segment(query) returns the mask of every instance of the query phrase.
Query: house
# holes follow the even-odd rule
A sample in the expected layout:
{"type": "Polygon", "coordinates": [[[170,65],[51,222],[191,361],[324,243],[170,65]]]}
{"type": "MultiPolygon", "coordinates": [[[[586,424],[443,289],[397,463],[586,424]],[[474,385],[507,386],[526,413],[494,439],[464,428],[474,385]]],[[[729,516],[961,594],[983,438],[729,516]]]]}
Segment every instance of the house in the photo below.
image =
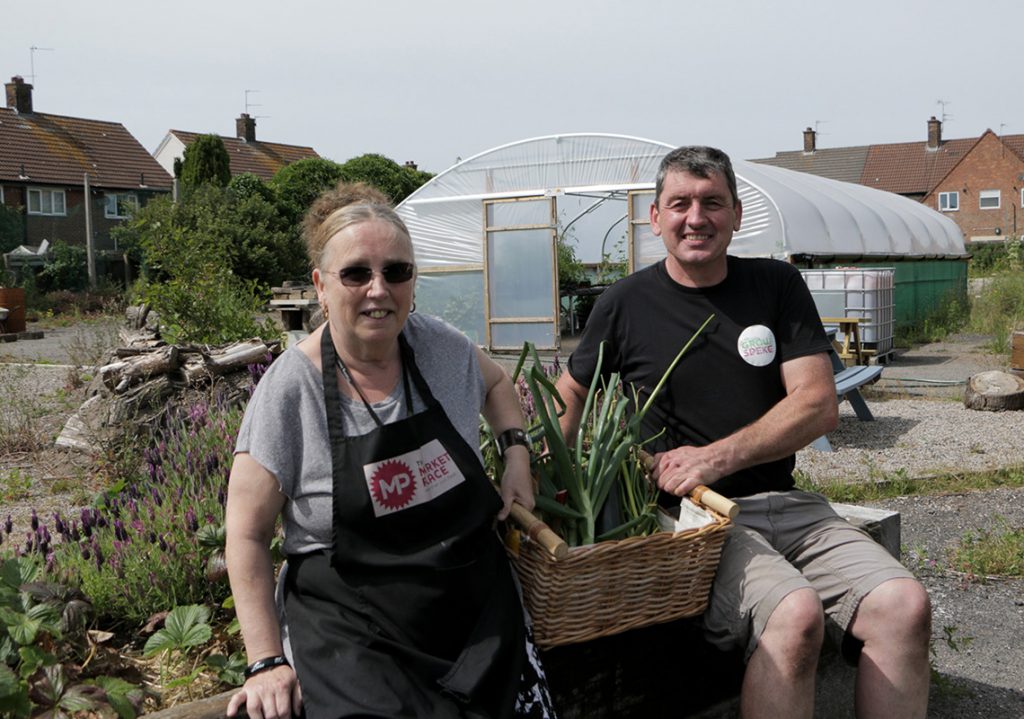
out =
{"type": "Polygon", "coordinates": [[[61,241],[68,244],[86,245],[86,175],[88,180],[94,248],[102,262],[103,255],[120,255],[109,231],[126,218],[132,209],[145,204],[151,197],[171,191],[173,180],[121,123],[62,116],[33,111],[32,86],[16,75],[6,85],[6,108],[0,108],[0,203],[17,210],[22,216],[23,236],[18,244],[32,246],[61,241]]]}
{"type": "MultiPolygon", "coordinates": [[[[256,119],[243,112],[236,120],[236,137],[221,136],[230,158],[231,176],[247,173],[252,173],[266,181],[284,166],[304,158],[319,158],[318,154],[310,147],[260,141],[256,140],[256,119]]],[[[202,134],[171,129],[153,154],[156,160],[173,177],[175,161],[183,158],[185,148],[202,134]]]]}
{"type": "Polygon", "coordinates": [[[927,122],[927,140],[920,142],[895,143],[839,148],[816,148],[816,132],[809,127],[803,131],[803,150],[777,152],[775,157],[752,160],[760,163],[855,183],[903,195],[944,213],[956,222],[968,241],[979,242],[1019,236],[1024,232],[1024,217],[1018,218],[1024,205],[1024,135],[997,135],[990,129],[977,138],[942,139],[942,122],[932,116],[927,122]]]}

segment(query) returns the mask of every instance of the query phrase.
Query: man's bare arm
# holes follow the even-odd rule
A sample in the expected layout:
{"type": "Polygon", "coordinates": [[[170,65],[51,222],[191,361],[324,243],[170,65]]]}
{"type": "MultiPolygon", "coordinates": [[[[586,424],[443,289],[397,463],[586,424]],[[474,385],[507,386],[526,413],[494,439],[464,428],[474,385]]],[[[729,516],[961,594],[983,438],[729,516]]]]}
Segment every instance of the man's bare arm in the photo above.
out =
{"type": "Polygon", "coordinates": [[[839,421],[832,368],[826,353],[792,359],[784,363],[780,371],[787,395],[760,419],[730,435],[704,447],[683,446],[656,456],[657,464],[654,475],[663,490],[682,497],[697,485],[710,485],[721,478],[751,466],[783,458],[804,447],[816,438],[833,430],[839,421]]]}

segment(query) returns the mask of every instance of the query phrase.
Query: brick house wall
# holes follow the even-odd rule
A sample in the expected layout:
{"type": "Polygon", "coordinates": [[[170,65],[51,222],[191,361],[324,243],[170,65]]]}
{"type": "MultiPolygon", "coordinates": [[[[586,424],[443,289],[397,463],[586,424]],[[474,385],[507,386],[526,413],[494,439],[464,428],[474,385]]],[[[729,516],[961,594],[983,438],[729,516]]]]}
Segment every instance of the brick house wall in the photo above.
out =
{"type": "Polygon", "coordinates": [[[1024,160],[1008,147],[992,132],[988,131],[937,186],[923,199],[924,203],[956,221],[969,241],[1000,240],[1018,237],[1024,233],[1024,210],[1021,193],[1024,183],[1024,160]],[[999,207],[990,209],[980,207],[982,191],[999,190],[999,207]],[[941,193],[955,193],[959,208],[952,212],[939,207],[941,193]]]}
{"type": "MultiPolygon", "coordinates": [[[[38,184],[25,186],[4,185],[4,205],[21,210],[24,227],[24,245],[39,245],[45,238],[52,245],[59,241],[72,245],[86,246],[86,228],[83,187],[38,184]],[[27,213],[27,187],[65,191],[65,215],[40,215],[27,213]]],[[[105,217],[106,189],[92,188],[92,219],[94,246],[97,252],[113,251],[118,250],[109,232],[125,220],[105,217]]],[[[159,191],[134,189],[122,191],[137,195],[140,207],[144,206],[152,197],[169,193],[159,191]]]]}

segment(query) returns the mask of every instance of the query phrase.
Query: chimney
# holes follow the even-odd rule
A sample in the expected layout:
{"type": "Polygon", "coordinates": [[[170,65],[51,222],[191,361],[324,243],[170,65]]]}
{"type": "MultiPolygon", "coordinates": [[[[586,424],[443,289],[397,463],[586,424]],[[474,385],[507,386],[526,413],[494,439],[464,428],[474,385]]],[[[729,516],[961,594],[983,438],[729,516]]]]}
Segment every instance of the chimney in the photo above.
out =
{"type": "Polygon", "coordinates": [[[236,137],[245,141],[251,143],[256,141],[255,131],[256,125],[255,118],[250,117],[247,113],[242,113],[236,120],[236,137]]]}
{"type": "Polygon", "coordinates": [[[816,149],[816,131],[809,127],[807,127],[803,132],[804,154],[813,154],[816,149]]]}
{"type": "Polygon", "coordinates": [[[15,76],[11,78],[11,82],[5,84],[7,108],[15,110],[18,114],[30,114],[33,112],[32,105],[32,92],[33,86],[24,82],[22,76],[15,76]]]}
{"type": "Polygon", "coordinates": [[[928,120],[928,136],[927,149],[930,151],[938,150],[942,142],[941,135],[941,127],[942,123],[933,116],[928,120]]]}
{"type": "Polygon", "coordinates": [[[417,170],[418,168],[417,164],[413,161],[407,161],[404,163],[404,167],[413,170],[417,170]]]}

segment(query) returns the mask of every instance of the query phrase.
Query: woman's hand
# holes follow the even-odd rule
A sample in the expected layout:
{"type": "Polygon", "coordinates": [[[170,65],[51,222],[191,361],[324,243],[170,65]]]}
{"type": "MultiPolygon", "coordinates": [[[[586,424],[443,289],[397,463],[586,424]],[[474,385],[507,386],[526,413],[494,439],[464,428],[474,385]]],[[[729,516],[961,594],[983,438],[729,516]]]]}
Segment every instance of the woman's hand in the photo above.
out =
{"type": "Polygon", "coordinates": [[[283,665],[253,675],[248,679],[240,690],[231,698],[226,711],[228,717],[235,717],[239,709],[243,704],[249,719],[286,719],[300,714],[302,702],[301,689],[294,671],[289,665],[283,665]]]}
{"type": "Polygon", "coordinates": [[[530,468],[530,455],[526,447],[517,445],[508,448],[504,456],[505,470],[501,479],[500,490],[503,506],[498,515],[498,520],[504,520],[509,514],[513,502],[517,502],[528,510],[532,510],[535,504],[534,486],[530,468]]]}

